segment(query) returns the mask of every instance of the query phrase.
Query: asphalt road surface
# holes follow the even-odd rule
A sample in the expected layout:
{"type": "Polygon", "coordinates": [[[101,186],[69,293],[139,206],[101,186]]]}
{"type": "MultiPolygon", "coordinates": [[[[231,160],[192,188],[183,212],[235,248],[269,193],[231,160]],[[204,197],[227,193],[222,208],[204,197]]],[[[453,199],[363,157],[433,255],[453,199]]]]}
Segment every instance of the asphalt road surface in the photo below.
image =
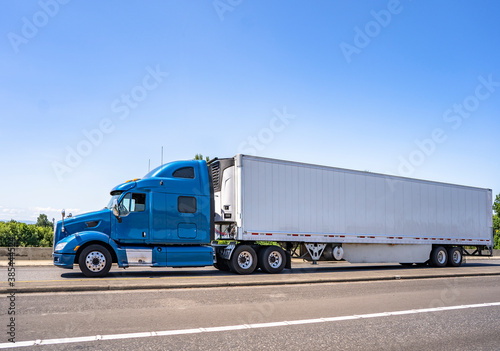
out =
{"type": "MultiPolygon", "coordinates": [[[[101,278],[85,278],[76,266],[74,270],[64,270],[53,266],[37,267],[16,266],[15,276],[17,292],[50,292],[116,290],[137,289],[168,289],[230,286],[296,284],[327,282],[357,281],[364,280],[418,279],[434,277],[500,275],[500,259],[495,259],[470,260],[461,267],[450,267],[438,268],[413,266],[409,268],[396,264],[351,264],[343,262],[336,263],[324,262],[314,266],[309,263],[295,262],[292,270],[286,270],[279,274],[268,274],[258,271],[253,274],[244,276],[216,270],[212,267],[183,269],[165,268],[136,267],[127,269],[113,268],[108,276],[101,278]]],[[[0,291],[3,295],[8,292],[11,287],[7,281],[7,267],[0,267],[0,287],[0,291]]]]}
{"type": "MultiPolygon", "coordinates": [[[[449,272],[454,271],[467,272],[468,268],[500,267],[500,258],[494,258],[482,259],[477,258],[469,259],[462,267],[454,268],[447,267],[442,269],[438,269],[431,267],[426,267],[422,268],[415,266],[408,268],[398,264],[352,264],[345,262],[320,262],[316,265],[313,265],[309,262],[301,262],[297,261],[292,264],[293,270],[285,270],[281,273],[275,276],[294,274],[300,275],[304,273],[317,273],[366,272],[370,274],[374,272],[392,271],[394,274],[407,272],[426,271],[430,272],[445,271],[449,272]]],[[[162,278],[193,277],[200,276],[208,277],[235,276],[233,273],[222,272],[212,267],[179,268],[181,269],[170,268],[132,267],[127,269],[119,268],[114,264],[111,270],[107,277],[101,279],[145,278],[143,279],[162,278]]],[[[50,264],[43,266],[16,266],[16,277],[17,281],[32,281],[55,280],[61,281],[80,280],[89,280],[80,271],[77,264],[72,270],[58,268],[50,264]]],[[[7,267],[0,267],[0,282],[6,281],[7,267]]],[[[253,275],[257,275],[270,276],[257,270],[253,275]]]]}
{"type": "MultiPolygon", "coordinates": [[[[21,349],[33,348],[41,350],[109,350],[125,349],[146,350],[311,350],[319,349],[366,350],[478,350],[500,350],[500,276],[488,276],[363,282],[183,289],[169,290],[142,290],[58,293],[16,294],[16,344],[8,345],[21,349]],[[25,340],[31,346],[36,340],[47,345],[22,347],[25,340]]],[[[0,305],[2,336],[0,347],[7,343],[8,299],[3,298],[0,305]]]]}

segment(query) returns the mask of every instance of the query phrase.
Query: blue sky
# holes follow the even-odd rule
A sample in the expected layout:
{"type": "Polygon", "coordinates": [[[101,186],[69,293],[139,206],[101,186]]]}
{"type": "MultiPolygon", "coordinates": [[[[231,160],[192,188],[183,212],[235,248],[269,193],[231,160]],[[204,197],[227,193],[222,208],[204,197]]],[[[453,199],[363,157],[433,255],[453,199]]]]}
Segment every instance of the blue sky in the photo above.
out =
{"type": "Polygon", "coordinates": [[[263,156],[489,188],[500,193],[500,167],[497,142],[500,129],[500,3],[493,1],[305,1],[224,0],[206,1],[94,1],[42,0],[4,3],[0,18],[0,191],[0,220],[35,220],[40,212],[59,219],[62,207],[75,214],[102,208],[107,202],[111,187],[128,179],[140,177],[160,163],[160,149],[164,147],[164,162],[191,158],[197,153],[225,158],[243,152],[263,156]]]}

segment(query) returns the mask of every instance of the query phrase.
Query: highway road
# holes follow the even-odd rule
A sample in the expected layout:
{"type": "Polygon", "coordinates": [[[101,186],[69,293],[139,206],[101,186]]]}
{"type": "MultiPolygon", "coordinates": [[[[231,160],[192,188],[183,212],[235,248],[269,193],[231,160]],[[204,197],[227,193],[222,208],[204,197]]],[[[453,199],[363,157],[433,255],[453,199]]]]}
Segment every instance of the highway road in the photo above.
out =
{"type": "MultiPolygon", "coordinates": [[[[468,258],[468,261],[462,267],[456,268],[447,267],[442,269],[438,269],[431,267],[426,267],[422,268],[415,266],[408,268],[398,264],[352,264],[345,262],[325,261],[321,261],[316,265],[296,259],[295,258],[291,270],[285,270],[280,275],[311,273],[337,273],[348,272],[355,273],[366,272],[369,274],[376,272],[390,271],[395,273],[414,272],[418,270],[432,272],[438,271],[442,272],[459,271],[466,272],[469,270],[488,267],[496,267],[500,269],[500,257],[492,258],[468,258]]],[[[219,271],[212,267],[194,268],[167,268],[133,267],[125,269],[119,268],[115,264],[106,278],[111,279],[136,278],[152,279],[153,278],[174,278],[200,276],[210,277],[235,276],[234,274],[219,271]]],[[[73,270],[63,269],[54,266],[48,261],[44,266],[16,266],[18,281],[31,281],[54,280],[66,281],[77,280],[89,280],[80,271],[78,265],[75,265],[73,270]]],[[[6,275],[6,263],[0,267],[0,282],[5,281],[6,275]]],[[[270,276],[257,270],[254,274],[268,276],[270,276]]],[[[24,261],[26,265],[30,261],[24,261]]]]}
{"type": "MultiPolygon", "coordinates": [[[[396,264],[359,264],[320,262],[317,266],[309,263],[295,262],[292,270],[285,270],[281,274],[273,275],[263,273],[259,271],[249,276],[245,276],[219,271],[212,267],[183,269],[139,267],[131,268],[126,270],[114,267],[107,277],[94,279],[84,277],[77,267],[72,270],[64,270],[53,266],[37,267],[16,266],[16,288],[18,292],[50,292],[102,290],[147,289],[164,289],[230,286],[293,284],[371,280],[409,279],[453,276],[500,275],[500,261],[497,257],[493,259],[470,259],[463,267],[447,267],[443,268],[421,267],[414,266],[409,268],[396,264]]],[[[7,293],[9,287],[7,283],[7,267],[0,267],[0,293],[7,293]]]]}
{"type": "MultiPolygon", "coordinates": [[[[1,332],[0,346],[13,346],[17,349],[25,349],[36,341],[46,346],[35,346],[39,350],[108,350],[125,349],[148,350],[276,350],[334,349],[351,350],[421,350],[425,349],[448,350],[498,350],[500,341],[500,276],[425,279],[282,285],[179,289],[16,294],[16,344],[6,345],[6,332],[1,332]]],[[[1,299],[1,324],[6,330],[8,299],[1,299]]]]}

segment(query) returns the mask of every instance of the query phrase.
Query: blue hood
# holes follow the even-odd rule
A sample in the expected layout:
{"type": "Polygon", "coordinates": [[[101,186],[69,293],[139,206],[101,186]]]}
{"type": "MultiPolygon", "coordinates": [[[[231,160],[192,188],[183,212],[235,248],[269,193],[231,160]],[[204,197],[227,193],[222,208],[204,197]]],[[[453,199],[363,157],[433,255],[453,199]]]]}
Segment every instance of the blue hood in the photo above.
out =
{"type": "Polygon", "coordinates": [[[97,231],[105,234],[110,235],[110,223],[112,214],[110,209],[104,207],[104,209],[79,215],[73,217],[65,218],[64,223],[65,232],[61,232],[62,225],[62,221],[57,222],[54,232],[54,243],[57,244],[62,239],[72,234],[85,231],[97,231]]]}

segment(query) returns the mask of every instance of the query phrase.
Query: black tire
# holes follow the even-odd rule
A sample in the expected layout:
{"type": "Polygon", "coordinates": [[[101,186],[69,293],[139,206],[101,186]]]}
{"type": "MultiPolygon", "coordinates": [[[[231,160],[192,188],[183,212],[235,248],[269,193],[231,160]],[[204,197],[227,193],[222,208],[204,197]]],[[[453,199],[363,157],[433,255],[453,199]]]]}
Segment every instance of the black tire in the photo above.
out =
{"type": "Polygon", "coordinates": [[[221,271],[230,271],[230,268],[227,260],[223,259],[219,257],[217,258],[217,262],[213,264],[215,268],[221,271]]]}
{"type": "Polygon", "coordinates": [[[88,277],[102,277],[106,275],[109,271],[112,265],[112,257],[108,249],[103,246],[97,244],[93,244],[88,246],[84,248],[79,257],[79,266],[83,274],[88,277]]]}
{"type": "Polygon", "coordinates": [[[431,252],[430,263],[435,267],[444,267],[447,265],[448,259],[448,252],[444,247],[440,246],[434,248],[431,252]]]}
{"type": "Polygon", "coordinates": [[[457,267],[461,266],[463,258],[463,256],[462,251],[460,247],[449,247],[448,250],[448,266],[453,267],[457,267]]]}
{"type": "Polygon", "coordinates": [[[283,249],[277,246],[269,246],[265,247],[262,247],[259,252],[259,265],[262,271],[273,274],[280,273],[284,268],[286,264],[286,255],[283,249]]]}
{"type": "Polygon", "coordinates": [[[257,266],[258,261],[256,252],[251,246],[245,245],[239,245],[234,250],[231,257],[229,266],[232,271],[239,274],[249,274],[253,273],[257,266]]]}

